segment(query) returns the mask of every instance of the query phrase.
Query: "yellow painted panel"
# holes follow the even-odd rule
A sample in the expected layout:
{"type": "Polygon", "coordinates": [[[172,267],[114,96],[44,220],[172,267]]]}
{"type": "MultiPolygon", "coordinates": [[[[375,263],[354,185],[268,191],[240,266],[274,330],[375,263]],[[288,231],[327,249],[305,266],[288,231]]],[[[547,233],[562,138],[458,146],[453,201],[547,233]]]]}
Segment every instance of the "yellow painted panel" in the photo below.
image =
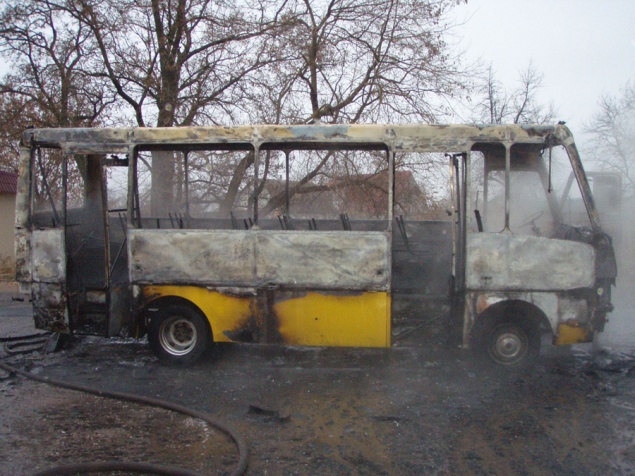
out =
{"type": "Polygon", "coordinates": [[[303,296],[274,303],[274,312],[277,318],[279,333],[285,343],[296,345],[326,346],[377,347],[390,347],[390,295],[385,292],[367,292],[356,295],[341,295],[314,293],[308,293],[303,296]]]}
{"type": "Polygon", "coordinates": [[[195,304],[206,316],[211,326],[213,333],[214,342],[233,342],[223,332],[232,331],[243,326],[249,320],[251,296],[235,296],[222,293],[202,287],[188,286],[148,286],[143,288],[144,296],[153,300],[160,297],[171,296],[181,297],[195,304]]]}
{"type": "MultiPolygon", "coordinates": [[[[323,294],[315,292],[278,301],[273,306],[273,316],[267,317],[275,320],[275,325],[283,343],[295,345],[369,347],[390,347],[390,294],[385,292],[368,292],[351,295],[323,294]]],[[[202,287],[190,286],[167,286],[146,286],[142,288],[143,295],[150,302],[158,298],[171,296],[183,298],[193,303],[205,314],[210,323],[213,332],[214,342],[233,342],[224,332],[240,329],[248,324],[256,297],[252,295],[241,296],[229,295],[202,287]]]]}
{"type": "Polygon", "coordinates": [[[558,327],[558,332],[553,344],[557,345],[561,345],[583,343],[592,342],[593,338],[592,332],[588,329],[584,327],[576,326],[565,324],[560,324],[558,327]]]}

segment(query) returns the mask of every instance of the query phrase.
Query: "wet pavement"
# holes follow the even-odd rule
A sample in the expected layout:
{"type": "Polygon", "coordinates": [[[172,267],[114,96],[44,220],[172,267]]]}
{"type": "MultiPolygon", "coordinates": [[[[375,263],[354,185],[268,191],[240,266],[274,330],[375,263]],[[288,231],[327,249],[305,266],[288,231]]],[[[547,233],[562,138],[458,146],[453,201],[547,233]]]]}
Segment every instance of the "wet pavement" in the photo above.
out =
{"type": "Polygon", "coordinates": [[[18,292],[17,285],[10,283],[4,283],[0,282],[0,337],[8,337],[32,334],[38,332],[34,327],[32,316],[32,310],[30,304],[22,300],[23,298],[18,292]]]}
{"type": "MultiPolygon", "coordinates": [[[[110,390],[128,392],[165,399],[205,411],[230,423],[242,433],[250,448],[249,475],[277,474],[453,474],[635,474],[635,360],[626,354],[590,353],[591,348],[548,350],[534,369],[518,375],[476,365],[468,353],[433,344],[389,349],[352,349],[235,345],[220,346],[204,361],[189,369],[161,367],[142,340],[76,338],[66,350],[53,354],[33,353],[2,358],[39,375],[110,390]]],[[[228,474],[237,459],[236,449],[226,436],[198,421],[161,410],[51,387],[4,373],[0,380],[0,474],[25,475],[62,463],[100,461],[113,459],[175,464],[206,474],[228,474]]],[[[1,324],[17,331],[29,315],[24,305],[3,300],[1,324]]]]}

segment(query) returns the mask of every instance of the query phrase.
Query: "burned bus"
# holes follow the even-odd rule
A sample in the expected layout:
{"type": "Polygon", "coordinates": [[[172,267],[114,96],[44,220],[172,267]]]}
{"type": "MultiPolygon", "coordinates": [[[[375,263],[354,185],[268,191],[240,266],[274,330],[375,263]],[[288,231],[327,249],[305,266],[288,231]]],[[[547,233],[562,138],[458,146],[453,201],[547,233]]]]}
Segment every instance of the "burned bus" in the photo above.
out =
{"type": "Polygon", "coordinates": [[[456,334],[462,347],[507,368],[523,367],[535,360],[547,331],[555,345],[588,342],[604,327],[617,272],[611,238],[604,232],[573,136],[565,125],[263,125],[224,127],[30,129],[23,134],[16,211],[17,282],[32,301],[35,327],[59,333],[147,337],[161,363],[180,365],[194,364],[215,342],[270,343],[306,346],[390,347],[430,314],[439,312],[449,335],[456,334]],[[567,195],[576,193],[586,212],[585,223],[567,223],[561,200],[568,177],[567,195]]]}

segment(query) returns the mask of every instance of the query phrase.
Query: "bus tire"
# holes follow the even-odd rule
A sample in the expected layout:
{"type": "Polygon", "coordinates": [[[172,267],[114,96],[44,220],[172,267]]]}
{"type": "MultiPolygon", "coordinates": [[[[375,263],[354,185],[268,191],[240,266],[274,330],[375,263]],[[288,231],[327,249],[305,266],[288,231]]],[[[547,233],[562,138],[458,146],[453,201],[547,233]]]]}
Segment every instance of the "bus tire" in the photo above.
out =
{"type": "Polygon", "coordinates": [[[493,320],[484,320],[475,332],[474,349],[477,356],[482,359],[498,365],[509,370],[514,370],[530,368],[536,363],[540,352],[540,328],[530,320],[524,321],[505,319],[497,319],[493,320]]]}
{"type": "Polygon", "coordinates": [[[211,330],[206,318],[198,311],[189,306],[178,303],[173,303],[160,308],[151,317],[148,329],[148,340],[151,348],[158,358],[161,364],[173,366],[190,366],[197,362],[212,345],[212,337],[211,330]]]}

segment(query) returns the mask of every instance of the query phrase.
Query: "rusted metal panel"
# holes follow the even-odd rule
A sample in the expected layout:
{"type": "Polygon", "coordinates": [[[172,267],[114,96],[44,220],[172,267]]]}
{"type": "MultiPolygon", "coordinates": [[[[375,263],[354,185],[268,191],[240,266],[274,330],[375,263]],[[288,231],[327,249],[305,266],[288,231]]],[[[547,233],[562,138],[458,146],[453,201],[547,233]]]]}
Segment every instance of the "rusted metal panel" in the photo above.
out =
{"type": "Polygon", "coordinates": [[[107,336],[125,335],[129,336],[134,334],[134,330],[130,325],[129,315],[131,302],[129,286],[111,286],[109,296],[109,314],[107,336]]]}
{"type": "Polygon", "coordinates": [[[29,292],[29,287],[32,279],[31,266],[31,246],[30,244],[31,234],[29,230],[30,214],[30,158],[31,156],[30,149],[23,147],[20,150],[20,160],[16,199],[15,232],[16,281],[20,284],[20,292],[29,292]]]}
{"type": "Polygon", "coordinates": [[[574,325],[588,325],[590,317],[590,309],[587,301],[583,296],[579,296],[574,292],[539,292],[473,292],[466,294],[469,311],[469,321],[472,322],[490,307],[503,302],[519,301],[531,304],[541,311],[549,322],[552,331],[555,335],[560,324],[565,322],[574,325]]]}
{"type": "Polygon", "coordinates": [[[34,230],[31,235],[31,296],[33,303],[34,320],[36,328],[50,331],[66,333],[70,331],[65,289],[66,267],[66,260],[63,229],[48,229],[44,230],[34,230]]]}
{"type": "Polygon", "coordinates": [[[542,311],[547,318],[553,331],[555,331],[559,321],[558,309],[561,297],[557,293],[551,292],[488,292],[484,293],[467,293],[467,301],[473,304],[470,307],[471,311],[470,320],[472,323],[476,317],[486,311],[489,307],[502,302],[521,301],[531,304],[542,311]]]}
{"type": "Polygon", "coordinates": [[[31,176],[31,169],[30,164],[31,150],[27,148],[23,147],[20,149],[19,166],[16,199],[16,208],[15,225],[17,230],[27,229],[29,225],[30,215],[30,198],[31,176]]]}
{"type": "Polygon", "coordinates": [[[23,132],[23,144],[30,144],[45,147],[62,148],[67,154],[119,153],[127,153],[129,148],[129,139],[132,129],[128,128],[51,128],[47,129],[33,129],[23,132]]]}
{"type": "Polygon", "coordinates": [[[328,232],[263,232],[256,233],[256,276],[259,281],[291,287],[326,289],[345,289],[388,290],[390,282],[390,247],[388,234],[378,232],[350,232],[346,233],[328,232]]]}
{"type": "Polygon", "coordinates": [[[66,303],[66,295],[64,285],[60,283],[42,283],[32,283],[32,296],[34,320],[36,329],[49,330],[55,332],[66,333],[70,332],[69,319],[66,303]]]}
{"type": "Polygon", "coordinates": [[[47,229],[45,230],[33,230],[31,238],[31,244],[32,254],[31,258],[32,276],[33,282],[42,283],[64,283],[66,275],[66,256],[64,242],[64,229],[47,229]]]}
{"type": "Polygon", "coordinates": [[[390,250],[388,234],[379,232],[304,232],[251,230],[247,231],[227,230],[129,230],[129,259],[131,282],[136,283],[159,284],[199,284],[221,286],[259,287],[272,285],[304,289],[347,289],[388,290],[390,282],[390,250]]]}
{"type": "Polygon", "coordinates": [[[128,229],[130,278],[132,283],[163,284],[203,284],[230,285],[254,283],[255,279],[254,273],[255,265],[254,240],[252,235],[240,231],[176,230],[154,230],[128,229]]]}
{"type": "Polygon", "coordinates": [[[566,295],[560,295],[558,301],[557,319],[559,323],[575,323],[575,325],[587,324],[591,316],[590,309],[587,301],[588,300],[566,295]]]}
{"type": "Polygon", "coordinates": [[[16,272],[16,281],[22,285],[20,286],[29,286],[32,280],[31,261],[31,244],[30,246],[31,233],[24,230],[16,230],[15,240],[16,272]]]}
{"type": "Polygon", "coordinates": [[[468,236],[467,243],[466,287],[470,290],[481,290],[494,291],[498,290],[515,291],[547,290],[552,291],[567,290],[592,287],[595,279],[595,253],[592,246],[582,243],[506,233],[476,233],[468,236]]]}

